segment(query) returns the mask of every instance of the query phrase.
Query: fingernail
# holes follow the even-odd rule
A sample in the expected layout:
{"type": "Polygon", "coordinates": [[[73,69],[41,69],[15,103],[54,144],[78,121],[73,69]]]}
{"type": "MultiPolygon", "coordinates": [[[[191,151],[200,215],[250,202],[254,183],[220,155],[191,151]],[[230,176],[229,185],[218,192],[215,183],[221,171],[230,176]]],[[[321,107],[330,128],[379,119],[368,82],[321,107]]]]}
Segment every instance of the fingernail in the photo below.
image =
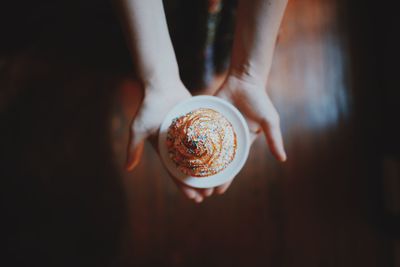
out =
{"type": "Polygon", "coordinates": [[[201,203],[203,200],[203,198],[199,195],[197,195],[194,200],[197,204],[201,203]]]}
{"type": "Polygon", "coordinates": [[[283,152],[281,159],[282,162],[285,162],[287,160],[287,156],[286,152],[283,152]]]}
{"type": "MultiPolygon", "coordinates": [[[[128,159],[126,163],[125,167],[127,171],[132,171],[138,164],[140,160],[140,158],[134,155],[128,159]]],[[[136,154],[135,152],[134,154],[136,154]]]]}
{"type": "Polygon", "coordinates": [[[215,190],[217,191],[215,192],[219,195],[223,195],[224,194],[226,190],[224,189],[215,190]]]}
{"type": "Polygon", "coordinates": [[[127,162],[126,167],[125,165],[125,169],[128,171],[131,171],[136,167],[137,163],[136,164],[134,160],[133,162],[127,162]]]}
{"type": "Polygon", "coordinates": [[[125,167],[127,171],[131,171],[132,170],[139,164],[143,151],[144,144],[142,143],[135,148],[135,149],[132,154],[128,155],[128,158],[125,167]]]}
{"type": "Polygon", "coordinates": [[[213,191],[213,189],[211,188],[207,188],[209,189],[205,189],[202,193],[202,196],[205,197],[210,197],[212,195],[213,191]]]}
{"type": "Polygon", "coordinates": [[[186,196],[190,199],[195,199],[196,197],[196,192],[193,191],[195,190],[188,189],[184,190],[186,191],[186,196]]]}

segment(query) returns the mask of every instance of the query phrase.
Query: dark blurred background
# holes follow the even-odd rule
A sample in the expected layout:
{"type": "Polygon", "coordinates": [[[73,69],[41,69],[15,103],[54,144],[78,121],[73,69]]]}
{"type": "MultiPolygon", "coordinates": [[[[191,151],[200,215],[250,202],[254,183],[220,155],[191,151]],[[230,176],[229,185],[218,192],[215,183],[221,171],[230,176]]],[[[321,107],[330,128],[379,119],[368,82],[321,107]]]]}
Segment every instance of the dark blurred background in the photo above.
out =
{"type": "MultiPolygon", "coordinates": [[[[129,122],[141,99],[141,91],[135,82],[131,60],[111,4],[106,1],[3,1],[0,5],[0,180],[1,203],[0,224],[0,266],[305,266],[400,267],[399,219],[400,203],[399,79],[398,71],[399,51],[397,11],[393,4],[373,1],[303,0],[290,1],[282,26],[267,90],[279,110],[289,159],[285,164],[276,163],[269,153],[263,136],[256,141],[246,165],[225,196],[212,197],[199,206],[186,200],[168,177],[151,147],[147,145],[143,160],[135,171],[127,174],[123,169],[129,122]]],[[[169,25],[184,82],[195,93],[213,90],[221,80],[228,63],[236,1],[225,1],[216,8],[210,8],[207,1],[176,1],[165,1],[169,25]]]]}

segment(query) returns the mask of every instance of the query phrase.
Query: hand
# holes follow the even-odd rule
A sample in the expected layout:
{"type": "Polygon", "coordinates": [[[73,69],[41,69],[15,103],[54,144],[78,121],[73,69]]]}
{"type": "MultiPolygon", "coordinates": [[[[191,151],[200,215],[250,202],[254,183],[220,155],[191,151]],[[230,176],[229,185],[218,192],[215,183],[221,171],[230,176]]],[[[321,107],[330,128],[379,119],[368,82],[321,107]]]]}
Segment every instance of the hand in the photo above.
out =
{"type": "Polygon", "coordinates": [[[261,82],[253,81],[245,76],[241,76],[229,75],[221,87],[216,93],[216,96],[223,98],[238,108],[244,116],[249,126],[251,135],[252,143],[260,132],[264,132],[269,148],[271,152],[277,160],[284,162],[287,157],[284,148],[280,125],[279,115],[266,92],[265,87],[261,82]]]}
{"type": "MultiPolygon", "coordinates": [[[[279,115],[266,92],[263,83],[255,80],[250,77],[231,75],[228,76],[223,84],[216,93],[216,96],[223,98],[238,108],[244,116],[250,128],[251,139],[252,144],[260,132],[264,132],[268,145],[269,149],[276,159],[282,162],[286,161],[287,157],[284,148],[280,125],[279,115]]],[[[227,190],[230,184],[230,183],[226,186],[225,190],[227,190]]]]}
{"type": "MultiPolygon", "coordinates": [[[[133,170],[139,163],[143,152],[144,142],[147,138],[158,153],[158,134],[159,128],[166,113],[175,105],[191,96],[182,83],[174,83],[169,86],[164,85],[160,86],[147,86],[145,89],[145,94],[140,108],[131,123],[127,157],[126,168],[129,171],[133,170]]],[[[176,184],[186,197],[193,200],[198,203],[202,202],[205,197],[209,197],[215,192],[220,194],[224,193],[230,183],[215,188],[199,189],[190,187],[184,184],[170,174],[176,184]]]]}

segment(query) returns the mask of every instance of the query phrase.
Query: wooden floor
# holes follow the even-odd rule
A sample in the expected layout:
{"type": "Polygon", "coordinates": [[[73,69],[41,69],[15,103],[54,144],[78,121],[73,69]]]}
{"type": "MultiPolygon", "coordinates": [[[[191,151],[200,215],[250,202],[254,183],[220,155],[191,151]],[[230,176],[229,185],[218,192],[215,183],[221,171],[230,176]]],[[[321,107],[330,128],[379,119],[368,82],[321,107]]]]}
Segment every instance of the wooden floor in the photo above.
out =
{"type": "Polygon", "coordinates": [[[393,242],[370,220],[373,209],[370,205],[371,189],[365,178],[369,169],[357,146],[350,75],[349,52],[339,24],[340,17],[334,0],[290,1],[281,31],[268,89],[280,113],[288,158],[285,164],[276,163],[268,151],[264,138],[260,137],[253,146],[247,163],[226,194],[208,199],[202,205],[196,205],[183,197],[169,178],[151,147],[146,145],[143,161],[131,174],[123,171],[129,121],[140,100],[140,90],[128,76],[114,69],[82,64],[78,57],[61,56],[62,51],[34,46],[19,54],[1,59],[0,68],[1,156],[2,201],[5,207],[2,231],[8,244],[3,261],[9,260],[16,266],[235,266],[379,267],[395,266],[393,242]]]}

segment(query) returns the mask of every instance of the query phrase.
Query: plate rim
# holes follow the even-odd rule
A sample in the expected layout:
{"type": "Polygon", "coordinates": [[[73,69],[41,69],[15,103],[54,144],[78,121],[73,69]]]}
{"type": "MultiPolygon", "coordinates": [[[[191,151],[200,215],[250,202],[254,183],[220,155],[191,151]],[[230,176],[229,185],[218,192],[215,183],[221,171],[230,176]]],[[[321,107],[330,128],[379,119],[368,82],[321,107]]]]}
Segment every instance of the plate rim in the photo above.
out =
{"type": "MultiPolygon", "coordinates": [[[[180,102],[174,106],[166,113],[160,126],[158,140],[158,147],[161,160],[164,166],[170,174],[181,182],[195,188],[209,188],[217,186],[233,180],[237,174],[241,171],[248,158],[250,147],[250,132],[245,118],[237,108],[227,101],[218,97],[206,95],[202,95],[198,96],[194,96],[180,102]],[[225,117],[234,117],[238,120],[244,136],[242,147],[243,148],[242,157],[237,160],[236,166],[229,168],[229,166],[216,174],[204,177],[195,177],[186,175],[176,168],[175,164],[170,158],[165,144],[166,138],[166,134],[173,118],[184,115],[182,114],[178,114],[180,109],[185,109],[185,106],[192,102],[199,104],[203,101],[205,101],[212,104],[212,102],[222,106],[221,109],[215,108],[225,117]],[[224,114],[224,111],[220,111],[225,107],[231,115],[224,114]],[[223,178],[224,174],[228,174],[229,178],[223,178]]],[[[182,112],[185,113],[190,112],[190,110],[182,112]]],[[[234,129],[237,135],[238,129],[234,129]]],[[[195,107],[194,109],[201,108],[199,107],[195,107]]]]}

